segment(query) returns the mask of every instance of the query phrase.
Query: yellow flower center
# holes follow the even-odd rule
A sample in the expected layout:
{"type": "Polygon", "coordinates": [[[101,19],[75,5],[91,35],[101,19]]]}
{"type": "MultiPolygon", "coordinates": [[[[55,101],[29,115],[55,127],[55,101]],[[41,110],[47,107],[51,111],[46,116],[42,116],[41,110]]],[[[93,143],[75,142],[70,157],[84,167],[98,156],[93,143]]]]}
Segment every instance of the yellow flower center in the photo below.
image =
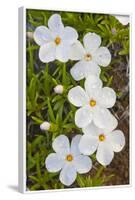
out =
{"type": "Polygon", "coordinates": [[[99,137],[99,141],[103,142],[105,139],[105,135],[104,134],[100,134],[99,137]]]}
{"type": "Polygon", "coordinates": [[[85,60],[88,61],[92,60],[92,58],[91,54],[86,54],[85,56],[85,60]]]}
{"type": "Polygon", "coordinates": [[[96,105],[96,101],[92,99],[92,101],[91,99],[89,103],[91,107],[94,107],[96,105]]]}
{"type": "Polygon", "coordinates": [[[55,42],[56,45],[59,45],[61,41],[61,38],[60,37],[56,37],[55,42]]]}
{"type": "Polygon", "coordinates": [[[66,157],[66,160],[70,162],[71,161],[73,160],[73,156],[70,154],[69,153],[66,157]]]}

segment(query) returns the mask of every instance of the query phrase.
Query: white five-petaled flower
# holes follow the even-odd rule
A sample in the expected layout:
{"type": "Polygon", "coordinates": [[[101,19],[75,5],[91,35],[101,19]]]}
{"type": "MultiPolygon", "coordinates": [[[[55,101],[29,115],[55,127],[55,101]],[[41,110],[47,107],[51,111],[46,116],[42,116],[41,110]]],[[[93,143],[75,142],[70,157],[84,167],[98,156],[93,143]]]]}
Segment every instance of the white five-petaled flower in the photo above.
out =
{"type": "Polygon", "coordinates": [[[64,27],[63,22],[62,24],[61,16],[57,14],[55,14],[51,16],[48,21],[48,28],[44,26],[38,26],[34,32],[34,39],[37,44],[40,45],[39,53],[39,57],[42,62],[47,63],[55,60],[56,59],[63,62],[67,62],[69,58],[69,54],[70,50],[72,44],[77,41],[78,35],[77,31],[73,28],[68,26],[64,27]]]}
{"type": "Polygon", "coordinates": [[[52,153],[48,155],[45,162],[47,170],[50,172],[56,172],[60,171],[60,175],[59,178],[62,183],[67,186],[71,185],[75,180],[77,175],[77,172],[81,174],[86,173],[92,168],[92,163],[91,159],[87,156],[81,154],[79,150],[78,145],[80,141],[81,137],[81,135],[77,135],[72,139],[71,144],[71,148],[70,146],[68,138],[64,135],[60,135],[54,140],[52,146],[53,148],[56,153],[52,153]]]}
{"type": "MultiPolygon", "coordinates": [[[[114,152],[120,152],[123,148],[125,144],[125,138],[123,132],[119,130],[114,130],[114,127],[110,127],[110,129],[101,129],[97,127],[92,123],[91,124],[84,128],[82,130],[84,134],[81,139],[79,144],[79,148],[81,152],[85,155],[90,155],[94,153],[97,149],[96,156],[96,158],[99,163],[105,166],[110,164],[114,156],[114,152]]],[[[107,123],[106,121],[105,123],[107,123]]]]}
{"type": "Polygon", "coordinates": [[[116,99],[116,94],[113,89],[112,89],[108,87],[102,87],[102,82],[97,76],[93,75],[89,75],[85,81],[85,91],[82,87],[78,86],[77,86],[71,89],[68,94],[68,98],[71,103],[77,107],[81,107],[76,111],[75,116],[75,123],[78,127],[82,128],[85,127],[93,121],[95,125],[101,128],[103,128],[116,127],[118,122],[108,109],[114,106],[116,99]]]}
{"type": "Polygon", "coordinates": [[[98,75],[98,77],[101,71],[101,70],[99,66],[103,66],[104,67],[108,66],[111,60],[111,55],[107,47],[100,46],[101,44],[101,37],[98,35],[94,33],[88,33],[84,36],[83,40],[84,48],[82,45],[79,41],[73,44],[70,53],[70,59],[73,60],[79,60],[71,69],[71,74],[76,81],[77,79],[77,81],[87,77],[87,76],[91,74],[98,75]]]}

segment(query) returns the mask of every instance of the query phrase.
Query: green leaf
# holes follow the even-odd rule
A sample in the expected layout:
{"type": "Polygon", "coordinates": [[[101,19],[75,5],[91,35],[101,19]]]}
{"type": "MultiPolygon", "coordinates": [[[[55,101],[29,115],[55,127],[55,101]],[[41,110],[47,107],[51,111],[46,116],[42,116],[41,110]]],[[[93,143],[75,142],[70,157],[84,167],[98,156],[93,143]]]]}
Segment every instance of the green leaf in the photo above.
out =
{"type": "Polygon", "coordinates": [[[52,99],[52,103],[56,103],[54,102],[61,100],[63,97],[61,95],[57,95],[52,99]]]}
{"type": "Polygon", "coordinates": [[[50,101],[49,97],[47,98],[48,110],[49,116],[51,121],[55,123],[55,118],[54,114],[50,101]]]}
{"type": "Polygon", "coordinates": [[[38,183],[39,181],[39,179],[37,177],[33,176],[29,176],[29,180],[30,179],[33,181],[38,183]]]}
{"type": "Polygon", "coordinates": [[[33,103],[36,101],[36,95],[38,88],[38,81],[36,76],[33,76],[33,77],[30,82],[30,84],[28,90],[28,96],[33,103]]]}
{"type": "Polygon", "coordinates": [[[32,154],[28,154],[27,163],[27,168],[28,170],[32,169],[35,165],[36,164],[35,159],[30,155],[32,154]]]}
{"type": "Polygon", "coordinates": [[[42,177],[40,167],[40,162],[39,164],[40,160],[39,153],[36,153],[35,157],[36,161],[36,169],[38,178],[41,179],[42,177]]]}
{"type": "Polygon", "coordinates": [[[111,78],[110,76],[107,82],[107,85],[105,86],[110,87],[112,85],[113,77],[112,75],[111,78]]]}
{"type": "Polygon", "coordinates": [[[32,119],[38,124],[40,124],[44,122],[43,120],[36,117],[35,116],[31,116],[32,119]]]}
{"type": "Polygon", "coordinates": [[[42,141],[44,141],[44,136],[40,135],[36,137],[33,142],[31,146],[32,151],[33,151],[38,147],[36,146],[40,146],[42,141]]]}
{"type": "Polygon", "coordinates": [[[60,107],[64,104],[65,100],[63,99],[60,100],[56,102],[58,103],[55,104],[53,109],[56,110],[60,109],[60,107]]]}
{"type": "Polygon", "coordinates": [[[61,127],[68,129],[76,128],[76,124],[75,126],[73,123],[69,123],[64,125],[61,127]]]}
{"type": "Polygon", "coordinates": [[[81,187],[85,187],[84,179],[79,175],[77,175],[77,179],[76,179],[79,186],[81,187]]]}

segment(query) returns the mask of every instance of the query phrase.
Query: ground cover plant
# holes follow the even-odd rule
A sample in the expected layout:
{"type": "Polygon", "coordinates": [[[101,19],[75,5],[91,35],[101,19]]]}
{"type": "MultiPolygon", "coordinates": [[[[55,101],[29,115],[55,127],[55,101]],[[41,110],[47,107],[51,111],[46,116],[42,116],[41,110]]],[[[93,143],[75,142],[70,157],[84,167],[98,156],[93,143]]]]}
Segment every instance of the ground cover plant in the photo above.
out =
{"type": "Polygon", "coordinates": [[[129,97],[129,88],[128,84],[129,78],[129,23],[123,18],[107,14],[76,13],[70,12],[59,12],[28,9],[26,14],[27,28],[26,36],[27,40],[26,52],[27,66],[26,68],[27,90],[27,151],[27,191],[72,188],[129,184],[129,97]]]}

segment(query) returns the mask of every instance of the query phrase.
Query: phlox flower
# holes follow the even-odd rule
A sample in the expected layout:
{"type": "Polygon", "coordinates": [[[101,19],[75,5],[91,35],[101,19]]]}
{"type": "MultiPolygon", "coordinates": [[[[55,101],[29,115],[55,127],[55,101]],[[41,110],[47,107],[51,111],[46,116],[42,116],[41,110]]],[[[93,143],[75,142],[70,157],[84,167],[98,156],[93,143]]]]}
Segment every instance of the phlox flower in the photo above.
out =
{"type": "Polygon", "coordinates": [[[59,178],[62,183],[67,186],[71,185],[75,180],[77,176],[77,171],[79,174],[83,174],[88,172],[92,167],[92,163],[91,159],[87,156],[81,154],[78,147],[79,142],[81,138],[81,135],[77,135],[72,139],[71,144],[71,148],[70,146],[68,138],[64,135],[59,135],[61,136],[56,137],[52,144],[52,146],[55,152],[48,155],[45,162],[46,167],[49,172],[60,172],[59,178]]]}
{"type": "Polygon", "coordinates": [[[75,42],[77,41],[78,35],[77,31],[73,28],[68,26],[64,27],[63,22],[62,24],[61,16],[57,14],[55,14],[51,16],[48,21],[48,28],[45,26],[40,26],[35,29],[33,37],[34,37],[35,42],[39,45],[40,45],[39,53],[39,57],[42,62],[47,63],[55,60],[56,59],[62,62],[67,62],[69,58],[69,54],[71,45],[75,42]]]}
{"type": "Polygon", "coordinates": [[[75,106],[80,108],[75,112],[75,124],[80,128],[86,127],[89,124],[93,121],[95,125],[101,128],[110,127],[116,127],[118,122],[108,109],[114,106],[116,99],[116,94],[114,90],[108,87],[102,87],[102,82],[97,76],[93,75],[89,75],[85,81],[84,85],[85,89],[79,86],[77,86],[69,90],[68,96],[68,100],[75,106]]]}
{"type": "Polygon", "coordinates": [[[77,79],[77,81],[87,77],[88,75],[93,74],[99,76],[99,75],[101,71],[100,66],[106,67],[107,66],[108,66],[111,60],[111,55],[107,47],[100,46],[101,44],[101,37],[98,35],[94,33],[90,33],[90,32],[84,36],[83,41],[84,46],[78,41],[72,45],[72,47],[70,53],[70,59],[78,61],[79,60],[71,69],[71,74],[76,81],[77,79]]]}
{"type": "MultiPolygon", "coordinates": [[[[98,162],[104,166],[109,165],[111,162],[114,156],[114,152],[120,152],[123,148],[125,144],[125,138],[123,132],[119,130],[114,130],[114,127],[110,127],[110,129],[109,130],[105,128],[106,129],[101,129],[97,127],[92,123],[86,127],[82,129],[82,130],[84,134],[81,139],[79,144],[79,148],[81,152],[85,155],[90,155],[97,151],[96,154],[96,158],[98,162]]],[[[107,123],[106,121],[103,123],[107,123]]]]}

